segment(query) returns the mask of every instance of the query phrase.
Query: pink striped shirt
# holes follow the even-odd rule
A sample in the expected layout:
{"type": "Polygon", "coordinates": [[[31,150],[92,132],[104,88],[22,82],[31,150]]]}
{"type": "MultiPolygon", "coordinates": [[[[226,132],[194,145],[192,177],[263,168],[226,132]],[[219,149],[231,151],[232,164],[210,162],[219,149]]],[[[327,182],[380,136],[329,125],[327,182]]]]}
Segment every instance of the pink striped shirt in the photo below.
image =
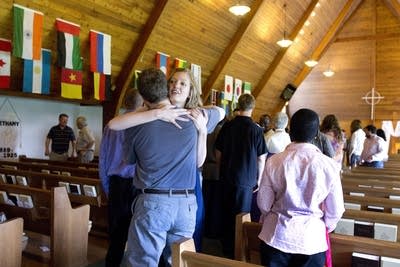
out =
{"type": "Polygon", "coordinates": [[[322,154],[316,146],[308,143],[290,143],[284,152],[274,155],[267,161],[261,181],[257,202],[262,214],[260,219],[263,224],[259,238],[269,245],[286,253],[295,253],[309,255],[326,251],[328,247],[326,239],[326,230],[333,231],[344,210],[343,193],[340,178],[340,170],[334,160],[322,154]]]}

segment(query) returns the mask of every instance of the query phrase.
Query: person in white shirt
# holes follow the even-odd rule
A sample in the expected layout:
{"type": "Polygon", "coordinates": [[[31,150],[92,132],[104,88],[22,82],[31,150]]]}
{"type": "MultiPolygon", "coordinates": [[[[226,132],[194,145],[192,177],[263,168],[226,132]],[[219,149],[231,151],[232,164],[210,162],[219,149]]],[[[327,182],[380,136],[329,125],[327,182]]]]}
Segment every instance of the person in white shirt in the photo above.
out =
{"type": "Polygon", "coordinates": [[[78,135],[76,143],[76,149],[78,156],[78,158],[79,162],[84,163],[88,163],[92,161],[94,157],[95,143],[95,139],[91,131],[87,126],[87,121],[85,117],[81,116],[79,116],[76,121],[77,128],[79,129],[78,135]]]}
{"type": "Polygon", "coordinates": [[[285,130],[286,127],[288,123],[288,115],[282,112],[278,112],[274,117],[273,122],[275,129],[274,133],[269,136],[266,140],[266,144],[268,152],[268,157],[281,152],[285,150],[286,146],[291,143],[291,140],[289,135],[285,130]]]}
{"type": "Polygon", "coordinates": [[[384,162],[388,161],[389,146],[389,142],[387,140],[386,135],[383,129],[377,129],[377,135],[382,138],[385,142],[385,155],[383,160],[384,162]]]}
{"type": "Polygon", "coordinates": [[[376,127],[372,125],[367,125],[364,129],[366,136],[364,143],[363,150],[361,154],[361,165],[369,167],[380,168],[384,167],[383,161],[387,155],[387,153],[385,150],[386,145],[384,140],[380,137],[376,135],[376,131],[377,131],[376,127]]]}
{"type": "Polygon", "coordinates": [[[360,120],[356,119],[351,122],[351,127],[350,125],[351,133],[351,137],[349,146],[348,153],[349,158],[351,167],[355,167],[360,160],[361,155],[363,148],[364,142],[366,138],[365,132],[362,128],[360,120]]]}

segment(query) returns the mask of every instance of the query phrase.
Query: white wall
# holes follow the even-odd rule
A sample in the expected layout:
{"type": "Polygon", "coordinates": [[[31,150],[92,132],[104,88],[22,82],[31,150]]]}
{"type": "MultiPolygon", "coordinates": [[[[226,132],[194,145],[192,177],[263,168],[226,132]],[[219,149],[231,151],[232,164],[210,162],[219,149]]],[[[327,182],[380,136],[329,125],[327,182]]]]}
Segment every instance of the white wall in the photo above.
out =
{"type": "Polygon", "coordinates": [[[97,156],[103,128],[102,119],[103,110],[102,106],[81,106],[77,103],[70,103],[58,101],[43,100],[19,97],[0,96],[0,107],[6,99],[8,99],[21,121],[21,143],[16,151],[19,155],[24,154],[30,157],[41,158],[45,158],[44,153],[46,135],[51,127],[58,124],[58,117],[60,113],[66,113],[69,117],[68,125],[74,130],[76,137],[78,132],[76,125],[76,118],[79,116],[84,116],[87,118],[88,126],[94,134],[96,141],[96,148],[95,153],[97,156]]]}

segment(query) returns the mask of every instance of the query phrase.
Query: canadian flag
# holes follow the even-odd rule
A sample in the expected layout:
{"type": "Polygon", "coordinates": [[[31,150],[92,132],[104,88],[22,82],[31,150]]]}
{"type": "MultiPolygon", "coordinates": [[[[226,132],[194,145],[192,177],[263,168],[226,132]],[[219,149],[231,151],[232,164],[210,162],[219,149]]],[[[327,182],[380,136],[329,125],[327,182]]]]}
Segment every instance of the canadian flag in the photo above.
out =
{"type": "Polygon", "coordinates": [[[11,52],[11,41],[9,40],[0,38],[0,88],[9,88],[10,86],[10,78],[11,52]]]}

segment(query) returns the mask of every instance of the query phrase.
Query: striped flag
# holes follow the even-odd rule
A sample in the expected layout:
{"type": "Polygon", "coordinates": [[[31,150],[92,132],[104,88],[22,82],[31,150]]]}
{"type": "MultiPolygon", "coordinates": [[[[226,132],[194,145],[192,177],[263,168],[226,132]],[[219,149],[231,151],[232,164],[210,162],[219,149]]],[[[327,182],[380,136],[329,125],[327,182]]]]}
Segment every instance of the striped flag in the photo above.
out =
{"type": "Polygon", "coordinates": [[[93,74],[94,86],[94,98],[98,100],[102,101],[106,100],[107,92],[111,90],[111,77],[110,75],[106,75],[98,72],[94,72],[93,74]]]}
{"type": "Polygon", "coordinates": [[[41,55],[42,32],[43,20],[43,13],[15,4],[13,6],[13,25],[14,29],[13,34],[13,56],[22,58],[26,59],[30,59],[39,60],[41,55]]]}
{"type": "Polygon", "coordinates": [[[187,66],[187,61],[182,59],[176,58],[175,59],[175,68],[186,68],[187,66]]]}
{"type": "Polygon", "coordinates": [[[238,79],[235,78],[235,85],[233,93],[233,102],[235,103],[239,102],[238,101],[239,96],[242,94],[242,80],[238,79]]]}
{"type": "Polygon", "coordinates": [[[9,88],[10,86],[11,56],[11,41],[6,39],[1,39],[0,37],[0,88],[9,88]]]}
{"type": "Polygon", "coordinates": [[[111,36],[107,34],[95,31],[90,29],[89,39],[90,37],[90,71],[95,72],[111,75],[111,36]]]}
{"type": "Polygon", "coordinates": [[[230,101],[232,101],[233,93],[233,77],[231,76],[225,75],[225,79],[224,94],[224,99],[230,101]]]}
{"type": "Polygon", "coordinates": [[[82,72],[78,70],[72,70],[64,68],[62,68],[61,73],[61,96],[66,98],[81,99],[82,99],[82,72]]]}
{"type": "Polygon", "coordinates": [[[243,84],[243,93],[251,94],[251,84],[250,82],[246,82],[246,80],[243,84]]]}
{"type": "Polygon", "coordinates": [[[74,70],[82,70],[82,60],[80,54],[80,41],[79,37],[80,31],[80,25],[75,24],[58,18],[56,19],[57,39],[57,51],[58,49],[57,65],[60,67],[66,68],[74,70]]]}
{"type": "Polygon", "coordinates": [[[166,54],[159,52],[157,52],[156,57],[156,67],[160,69],[160,70],[164,72],[164,73],[168,78],[169,72],[169,66],[170,66],[169,62],[170,56],[166,54]]]}
{"type": "Polygon", "coordinates": [[[197,85],[198,89],[200,93],[201,94],[202,94],[201,77],[201,66],[192,63],[191,66],[191,71],[193,75],[195,82],[197,85]]]}
{"type": "Polygon", "coordinates": [[[23,87],[23,92],[29,93],[44,94],[50,94],[50,80],[51,58],[51,50],[46,49],[42,49],[42,55],[40,60],[24,60],[24,64],[23,87]]]}

